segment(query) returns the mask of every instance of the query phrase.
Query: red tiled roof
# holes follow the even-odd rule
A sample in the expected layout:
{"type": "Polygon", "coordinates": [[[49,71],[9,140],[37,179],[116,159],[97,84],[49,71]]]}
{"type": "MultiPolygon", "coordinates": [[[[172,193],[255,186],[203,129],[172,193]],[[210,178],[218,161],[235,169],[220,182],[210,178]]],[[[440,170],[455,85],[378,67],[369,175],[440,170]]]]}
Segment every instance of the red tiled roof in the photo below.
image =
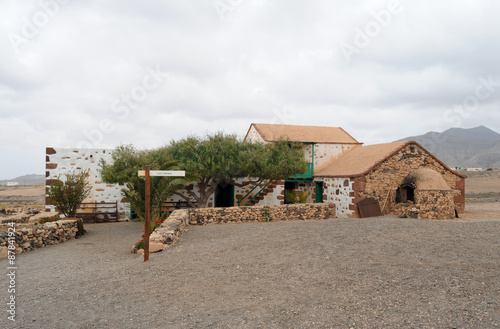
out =
{"type": "Polygon", "coordinates": [[[278,141],[281,138],[285,138],[291,141],[296,142],[327,143],[332,144],[361,144],[344,130],[339,127],[307,126],[275,124],[259,124],[253,123],[250,127],[254,126],[265,141],[270,142],[278,141]]]}

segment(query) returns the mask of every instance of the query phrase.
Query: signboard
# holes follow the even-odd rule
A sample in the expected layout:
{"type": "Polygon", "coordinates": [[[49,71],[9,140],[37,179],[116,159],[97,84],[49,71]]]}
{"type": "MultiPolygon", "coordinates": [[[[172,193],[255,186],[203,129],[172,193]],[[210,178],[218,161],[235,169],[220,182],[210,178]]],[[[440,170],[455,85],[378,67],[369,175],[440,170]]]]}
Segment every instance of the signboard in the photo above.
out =
{"type": "MultiPolygon", "coordinates": [[[[184,177],[185,175],[185,171],[163,171],[151,170],[150,172],[150,176],[174,177],[184,177]]],[[[146,171],[144,170],[138,171],[138,177],[142,177],[146,176],[146,171]]]]}

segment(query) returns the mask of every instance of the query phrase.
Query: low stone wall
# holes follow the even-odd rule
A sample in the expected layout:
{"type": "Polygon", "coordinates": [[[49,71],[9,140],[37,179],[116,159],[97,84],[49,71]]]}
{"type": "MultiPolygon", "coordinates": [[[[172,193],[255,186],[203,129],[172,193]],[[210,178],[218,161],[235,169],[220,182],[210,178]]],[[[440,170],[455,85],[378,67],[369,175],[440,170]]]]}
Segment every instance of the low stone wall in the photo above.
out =
{"type": "MultiPolygon", "coordinates": [[[[187,209],[173,211],[166,221],[150,235],[150,244],[149,248],[150,252],[155,252],[163,250],[178,240],[189,225],[204,225],[212,223],[234,223],[239,222],[262,221],[299,220],[315,220],[335,218],[336,214],[335,205],[331,204],[317,203],[319,204],[296,204],[284,205],[217,208],[187,209]]],[[[140,253],[144,250],[137,250],[134,245],[132,248],[132,253],[140,253]]]]}
{"type": "Polygon", "coordinates": [[[328,203],[319,203],[315,204],[296,204],[265,206],[234,207],[224,208],[214,208],[188,209],[189,224],[194,225],[204,225],[214,223],[221,223],[259,221],[301,220],[305,220],[328,219],[336,217],[336,209],[334,204],[328,203]]]}
{"type": "MultiPolygon", "coordinates": [[[[58,220],[60,221],[51,222],[41,225],[26,228],[22,227],[15,227],[15,234],[16,236],[14,244],[16,248],[15,253],[17,255],[34,249],[56,244],[75,238],[78,231],[77,220],[58,220]]],[[[0,233],[0,258],[7,257],[8,253],[9,237],[9,232],[5,233],[0,233]]]]}
{"type": "MultiPolygon", "coordinates": [[[[171,214],[160,227],[156,228],[154,232],[150,236],[150,243],[149,248],[150,252],[156,252],[165,249],[170,245],[176,242],[180,238],[182,233],[186,230],[189,223],[188,218],[188,212],[187,208],[182,210],[174,210],[171,214]]],[[[139,252],[134,247],[132,250],[133,253],[139,252]]]]}
{"type": "Polygon", "coordinates": [[[455,210],[454,195],[452,190],[415,190],[415,204],[403,203],[396,205],[401,217],[436,220],[453,219],[455,218],[455,210]]]}

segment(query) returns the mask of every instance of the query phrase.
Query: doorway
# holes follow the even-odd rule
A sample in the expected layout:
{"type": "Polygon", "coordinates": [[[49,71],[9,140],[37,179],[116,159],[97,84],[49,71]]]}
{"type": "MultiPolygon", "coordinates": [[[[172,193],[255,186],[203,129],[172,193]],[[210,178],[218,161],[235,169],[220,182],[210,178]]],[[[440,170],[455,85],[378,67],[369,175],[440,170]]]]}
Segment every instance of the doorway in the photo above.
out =
{"type": "Polygon", "coordinates": [[[316,191],[315,189],[316,195],[316,203],[323,203],[323,182],[317,181],[316,184],[316,191]]]}
{"type": "Polygon", "coordinates": [[[215,193],[215,198],[214,203],[216,208],[219,207],[233,207],[234,205],[234,186],[228,183],[223,182],[218,185],[216,190],[215,193]]]}

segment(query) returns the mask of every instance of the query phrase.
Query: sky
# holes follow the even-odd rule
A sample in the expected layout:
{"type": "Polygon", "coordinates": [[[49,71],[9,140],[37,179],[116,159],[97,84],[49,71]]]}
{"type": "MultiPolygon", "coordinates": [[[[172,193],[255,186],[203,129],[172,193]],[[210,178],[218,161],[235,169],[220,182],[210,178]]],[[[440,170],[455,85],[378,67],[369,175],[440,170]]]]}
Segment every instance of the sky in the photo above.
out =
{"type": "Polygon", "coordinates": [[[117,0],[100,1],[90,0],[1,0],[0,9],[0,179],[8,179],[27,174],[45,174],[45,147],[77,147],[112,148],[124,144],[132,144],[139,148],[155,148],[184,137],[222,131],[244,137],[251,123],[267,123],[342,127],[359,141],[368,144],[388,142],[433,131],[443,131],[452,127],[469,128],[484,125],[500,133],[500,19],[500,2],[492,0],[444,0],[438,1],[386,0],[307,0],[151,0],[147,1],[117,0]]]}

